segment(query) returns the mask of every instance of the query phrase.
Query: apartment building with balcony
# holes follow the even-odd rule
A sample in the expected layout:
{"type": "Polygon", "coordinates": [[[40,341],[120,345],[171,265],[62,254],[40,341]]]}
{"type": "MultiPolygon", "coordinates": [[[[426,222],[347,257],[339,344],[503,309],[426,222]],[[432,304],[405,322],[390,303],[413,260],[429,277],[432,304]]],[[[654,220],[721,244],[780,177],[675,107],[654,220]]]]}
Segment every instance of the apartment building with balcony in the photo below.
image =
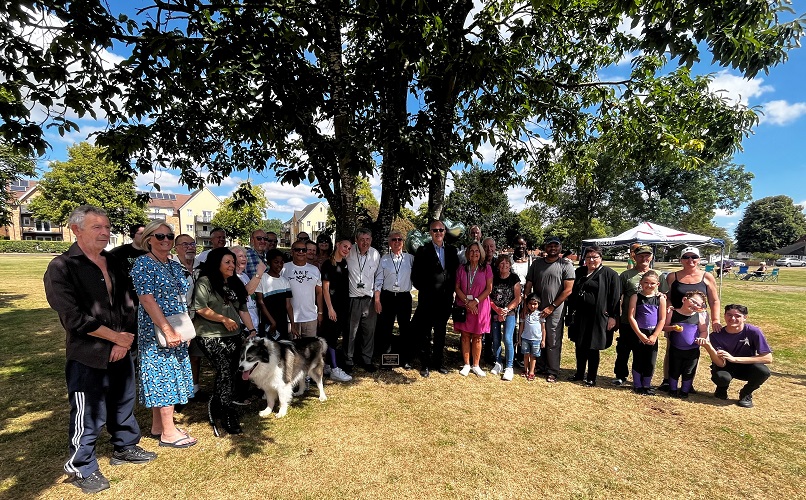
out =
{"type": "Polygon", "coordinates": [[[0,227],[0,237],[12,240],[66,241],[73,241],[73,234],[69,227],[60,225],[47,220],[40,220],[35,218],[28,208],[28,203],[40,193],[37,180],[15,180],[7,187],[16,200],[12,202],[11,211],[11,223],[7,226],[0,227]]]}
{"type": "Polygon", "coordinates": [[[307,232],[311,239],[315,240],[318,235],[326,229],[328,206],[323,202],[315,202],[298,211],[295,211],[293,217],[283,224],[283,233],[282,237],[285,245],[290,246],[296,236],[300,232],[307,232]]]}
{"type": "Polygon", "coordinates": [[[221,200],[206,187],[187,194],[159,193],[149,193],[150,197],[147,213],[150,220],[164,220],[173,227],[176,234],[188,234],[192,236],[200,247],[210,248],[210,232],[213,228],[211,224],[212,218],[221,206],[221,200]]]}

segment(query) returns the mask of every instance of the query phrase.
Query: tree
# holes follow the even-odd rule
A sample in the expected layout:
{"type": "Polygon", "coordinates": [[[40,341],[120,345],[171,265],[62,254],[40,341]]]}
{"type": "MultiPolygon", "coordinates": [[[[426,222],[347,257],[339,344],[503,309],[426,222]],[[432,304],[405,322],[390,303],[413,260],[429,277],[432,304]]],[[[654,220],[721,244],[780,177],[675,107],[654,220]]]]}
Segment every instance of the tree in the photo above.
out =
{"type": "Polygon", "coordinates": [[[238,192],[247,192],[248,196],[241,195],[240,199],[233,196],[226,198],[219,209],[214,215],[211,221],[211,226],[224,228],[230,237],[238,239],[241,244],[248,244],[253,231],[262,228],[262,222],[270,205],[263,189],[260,185],[255,185],[247,182],[238,187],[238,192]]]}
{"type": "Polygon", "coordinates": [[[470,169],[456,174],[454,178],[454,189],[447,195],[444,210],[446,219],[456,222],[461,222],[468,228],[472,225],[479,225],[484,236],[493,237],[500,248],[507,246],[520,231],[520,224],[517,215],[511,211],[509,201],[505,192],[506,186],[498,182],[497,175],[494,171],[484,170],[478,167],[471,167],[470,169]]]}
{"type": "MultiPolygon", "coordinates": [[[[782,23],[778,18],[789,14],[787,0],[715,3],[710,1],[664,2],[631,1],[511,2],[485,0],[478,9],[472,0],[420,2],[393,0],[386,2],[270,2],[150,0],[133,20],[121,15],[118,21],[94,0],[86,1],[90,20],[74,23],[96,38],[76,33],[82,49],[118,40],[131,44],[132,56],[108,72],[95,65],[85,72],[87,92],[69,104],[86,111],[85,98],[99,98],[113,126],[97,138],[116,163],[129,170],[181,169],[181,180],[190,187],[219,182],[239,169],[274,170],[285,183],[313,182],[336,215],[340,234],[351,234],[356,222],[356,177],[380,171],[382,186],[376,225],[386,230],[399,210],[416,195],[429,192],[429,217],[442,214],[446,173],[456,165],[470,165],[484,141],[496,148],[495,166],[503,183],[515,176],[515,166],[525,162],[546,187],[563,184],[552,165],[557,151],[572,153],[578,144],[599,135],[613,114],[641,115],[643,124],[658,123],[664,133],[642,137],[641,147],[656,151],[676,147],[685,151],[694,165],[705,149],[688,131],[697,114],[686,120],[685,103],[662,76],[667,67],[692,66],[706,46],[718,64],[735,67],[748,77],[786,60],[787,50],[798,45],[803,32],[800,19],[782,23]],[[621,81],[601,81],[599,72],[634,53],[631,76],[621,81]],[[645,93],[679,105],[671,118],[660,117],[645,93]],[[626,18],[643,27],[640,37],[616,29],[626,18]]],[[[6,86],[42,84],[45,90],[64,84],[64,67],[45,60],[47,71],[38,71],[34,81],[22,70],[6,86]]],[[[51,11],[60,24],[74,20],[65,0],[26,1],[24,7],[51,11]]],[[[10,27],[48,24],[24,14],[23,8],[3,6],[10,27]]],[[[728,114],[724,122],[735,121],[729,144],[736,148],[748,130],[746,115],[728,114]]],[[[24,53],[0,53],[0,68],[43,53],[20,41],[24,53]]],[[[638,134],[614,135],[614,147],[628,149],[638,134]]],[[[18,105],[9,112],[10,122],[25,111],[18,105]]],[[[66,44],[68,56],[75,56],[72,44],[66,44]]]]}
{"type": "Polygon", "coordinates": [[[736,229],[737,248],[741,251],[767,253],[779,248],[790,245],[800,237],[806,234],[806,216],[803,212],[804,206],[796,205],[790,197],[781,195],[764,198],[754,201],[748,205],[736,229]]]}
{"type": "Polygon", "coordinates": [[[10,225],[11,221],[11,206],[16,200],[9,187],[12,182],[20,180],[24,177],[31,177],[36,176],[35,161],[18,153],[12,148],[6,144],[0,142],[0,226],[10,225]]]}
{"type": "Polygon", "coordinates": [[[283,230],[283,222],[279,219],[275,218],[271,218],[262,221],[261,227],[268,232],[273,232],[277,234],[277,235],[281,235],[283,230]]]}
{"type": "Polygon", "coordinates": [[[28,207],[37,218],[52,221],[62,225],[67,225],[71,212],[79,206],[87,204],[103,208],[107,213],[114,233],[127,233],[130,225],[147,222],[145,210],[136,195],[134,179],[124,174],[113,164],[107,161],[101,148],[83,142],[68,148],[68,160],[64,162],[58,161],[51,162],[50,171],[44,174],[38,185],[41,194],[32,200],[28,207]]]}

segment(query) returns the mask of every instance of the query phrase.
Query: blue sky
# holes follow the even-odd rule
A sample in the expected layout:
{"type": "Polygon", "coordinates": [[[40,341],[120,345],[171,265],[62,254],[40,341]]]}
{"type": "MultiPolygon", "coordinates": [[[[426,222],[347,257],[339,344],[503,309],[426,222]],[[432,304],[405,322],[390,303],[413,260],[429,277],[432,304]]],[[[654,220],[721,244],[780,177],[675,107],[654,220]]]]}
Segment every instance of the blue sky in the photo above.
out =
{"type": "MultiPolygon", "coordinates": [[[[806,76],[806,54],[802,48],[789,52],[789,62],[770,69],[769,74],[761,74],[751,80],[740,77],[738,72],[702,63],[694,67],[696,74],[715,74],[712,90],[721,90],[726,98],[740,100],[750,106],[757,106],[765,113],[753,134],[743,142],[744,151],[735,156],[734,162],[743,165],[756,176],[752,182],[753,200],[775,195],[788,195],[797,203],[806,206],[806,155],[802,152],[806,139],[806,96],[802,91],[802,83],[806,76]]],[[[267,216],[285,221],[290,218],[293,212],[318,199],[307,185],[292,186],[279,184],[270,172],[252,175],[251,182],[263,185],[273,206],[267,216]]],[[[103,128],[105,123],[86,119],[78,119],[80,131],[67,134],[63,137],[51,131],[46,136],[52,148],[39,164],[41,170],[47,169],[48,160],[65,160],[67,146],[86,139],[89,134],[103,128]]],[[[186,193],[188,189],[178,184],[177,172],[162,172],[156,175],[138,176],[137,186],[146,190],[149,181],[156,181],[164,192],[186,193]]],[[[247,177],[234,175],[219,186],[210,186],[214,193],[223,198],[229,195],[247,177]]],[[[740,219],[745,206],[733,213],[718,212],[714,220],[719,225],[732,231],[740,219]]],[[[510,202],[515,211],[525,207],[524,197],[529,193],[525,188],[515,187],[509,191],[510,202]]],[[[112,11],[133,15],[133,6],[141,3],[110,0],[112,11]]],[[[377,198],[380,196],[380,178],[376,176],[370,180],[377,198]]],[[[481,154],[492,161],[492,148],[482,145],[481,154]]],[[[107,58],[112,62],[122,59],[123,51],[116,55],[113,51],[107,58]]],[[[622,68],[614,67],[612,73],[618,73],[622,68]]],[[[415,206],[424,200],[415,200],[415,206]]]]}

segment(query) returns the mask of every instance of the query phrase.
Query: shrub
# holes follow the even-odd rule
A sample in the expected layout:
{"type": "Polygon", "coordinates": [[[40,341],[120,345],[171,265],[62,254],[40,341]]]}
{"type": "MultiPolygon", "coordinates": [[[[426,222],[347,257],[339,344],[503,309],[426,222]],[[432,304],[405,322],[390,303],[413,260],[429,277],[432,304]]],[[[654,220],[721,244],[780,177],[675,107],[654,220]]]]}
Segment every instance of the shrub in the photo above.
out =
{"type": "Polygon", "coordinates": [[[23,241],[15,240],[0,240],[0,253],[54,253],[59,254],[68,250],[72,242],[54,241],[49,241],[27,240],[23,241]]]}

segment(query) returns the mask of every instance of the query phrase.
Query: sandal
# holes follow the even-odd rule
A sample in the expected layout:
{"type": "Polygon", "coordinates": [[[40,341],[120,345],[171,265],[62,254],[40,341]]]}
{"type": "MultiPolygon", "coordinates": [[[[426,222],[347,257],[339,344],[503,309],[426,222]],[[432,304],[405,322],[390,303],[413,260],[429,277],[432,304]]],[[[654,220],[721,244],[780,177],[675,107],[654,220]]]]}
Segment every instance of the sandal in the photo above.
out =
{"type": "Polygon", "coordinates": [[[556,376],[554,375],[549,375],[546,377],[546,381],[549,383],[555,383],[556,381],[556,376]]]}
{"type": "Polygon", "coordinates": [[[535,376],[534,374],[530,374],[526,376],[527,381],[533,381],[535,380],[535,376]]]}
{"type": "Polygon", "coordinates": [[[160,447],[181,448],[188,448],[198,443],[197,439],[192,437],[188,435],[184,435],[184,436],[177,440],[173,442],[165,442],[160,439],[159,444],[160,447]]]}
{"type": "MultiPolygon", "coordinates": [[[[147,437],[157,440],[161,440],[161,433],[150,433],[147,437]]],[[[182,434],[186,436],[190,436],[189,435],[188,431],[182,429],[178,427],[177,426],[177,431],[182,434]]]]}

